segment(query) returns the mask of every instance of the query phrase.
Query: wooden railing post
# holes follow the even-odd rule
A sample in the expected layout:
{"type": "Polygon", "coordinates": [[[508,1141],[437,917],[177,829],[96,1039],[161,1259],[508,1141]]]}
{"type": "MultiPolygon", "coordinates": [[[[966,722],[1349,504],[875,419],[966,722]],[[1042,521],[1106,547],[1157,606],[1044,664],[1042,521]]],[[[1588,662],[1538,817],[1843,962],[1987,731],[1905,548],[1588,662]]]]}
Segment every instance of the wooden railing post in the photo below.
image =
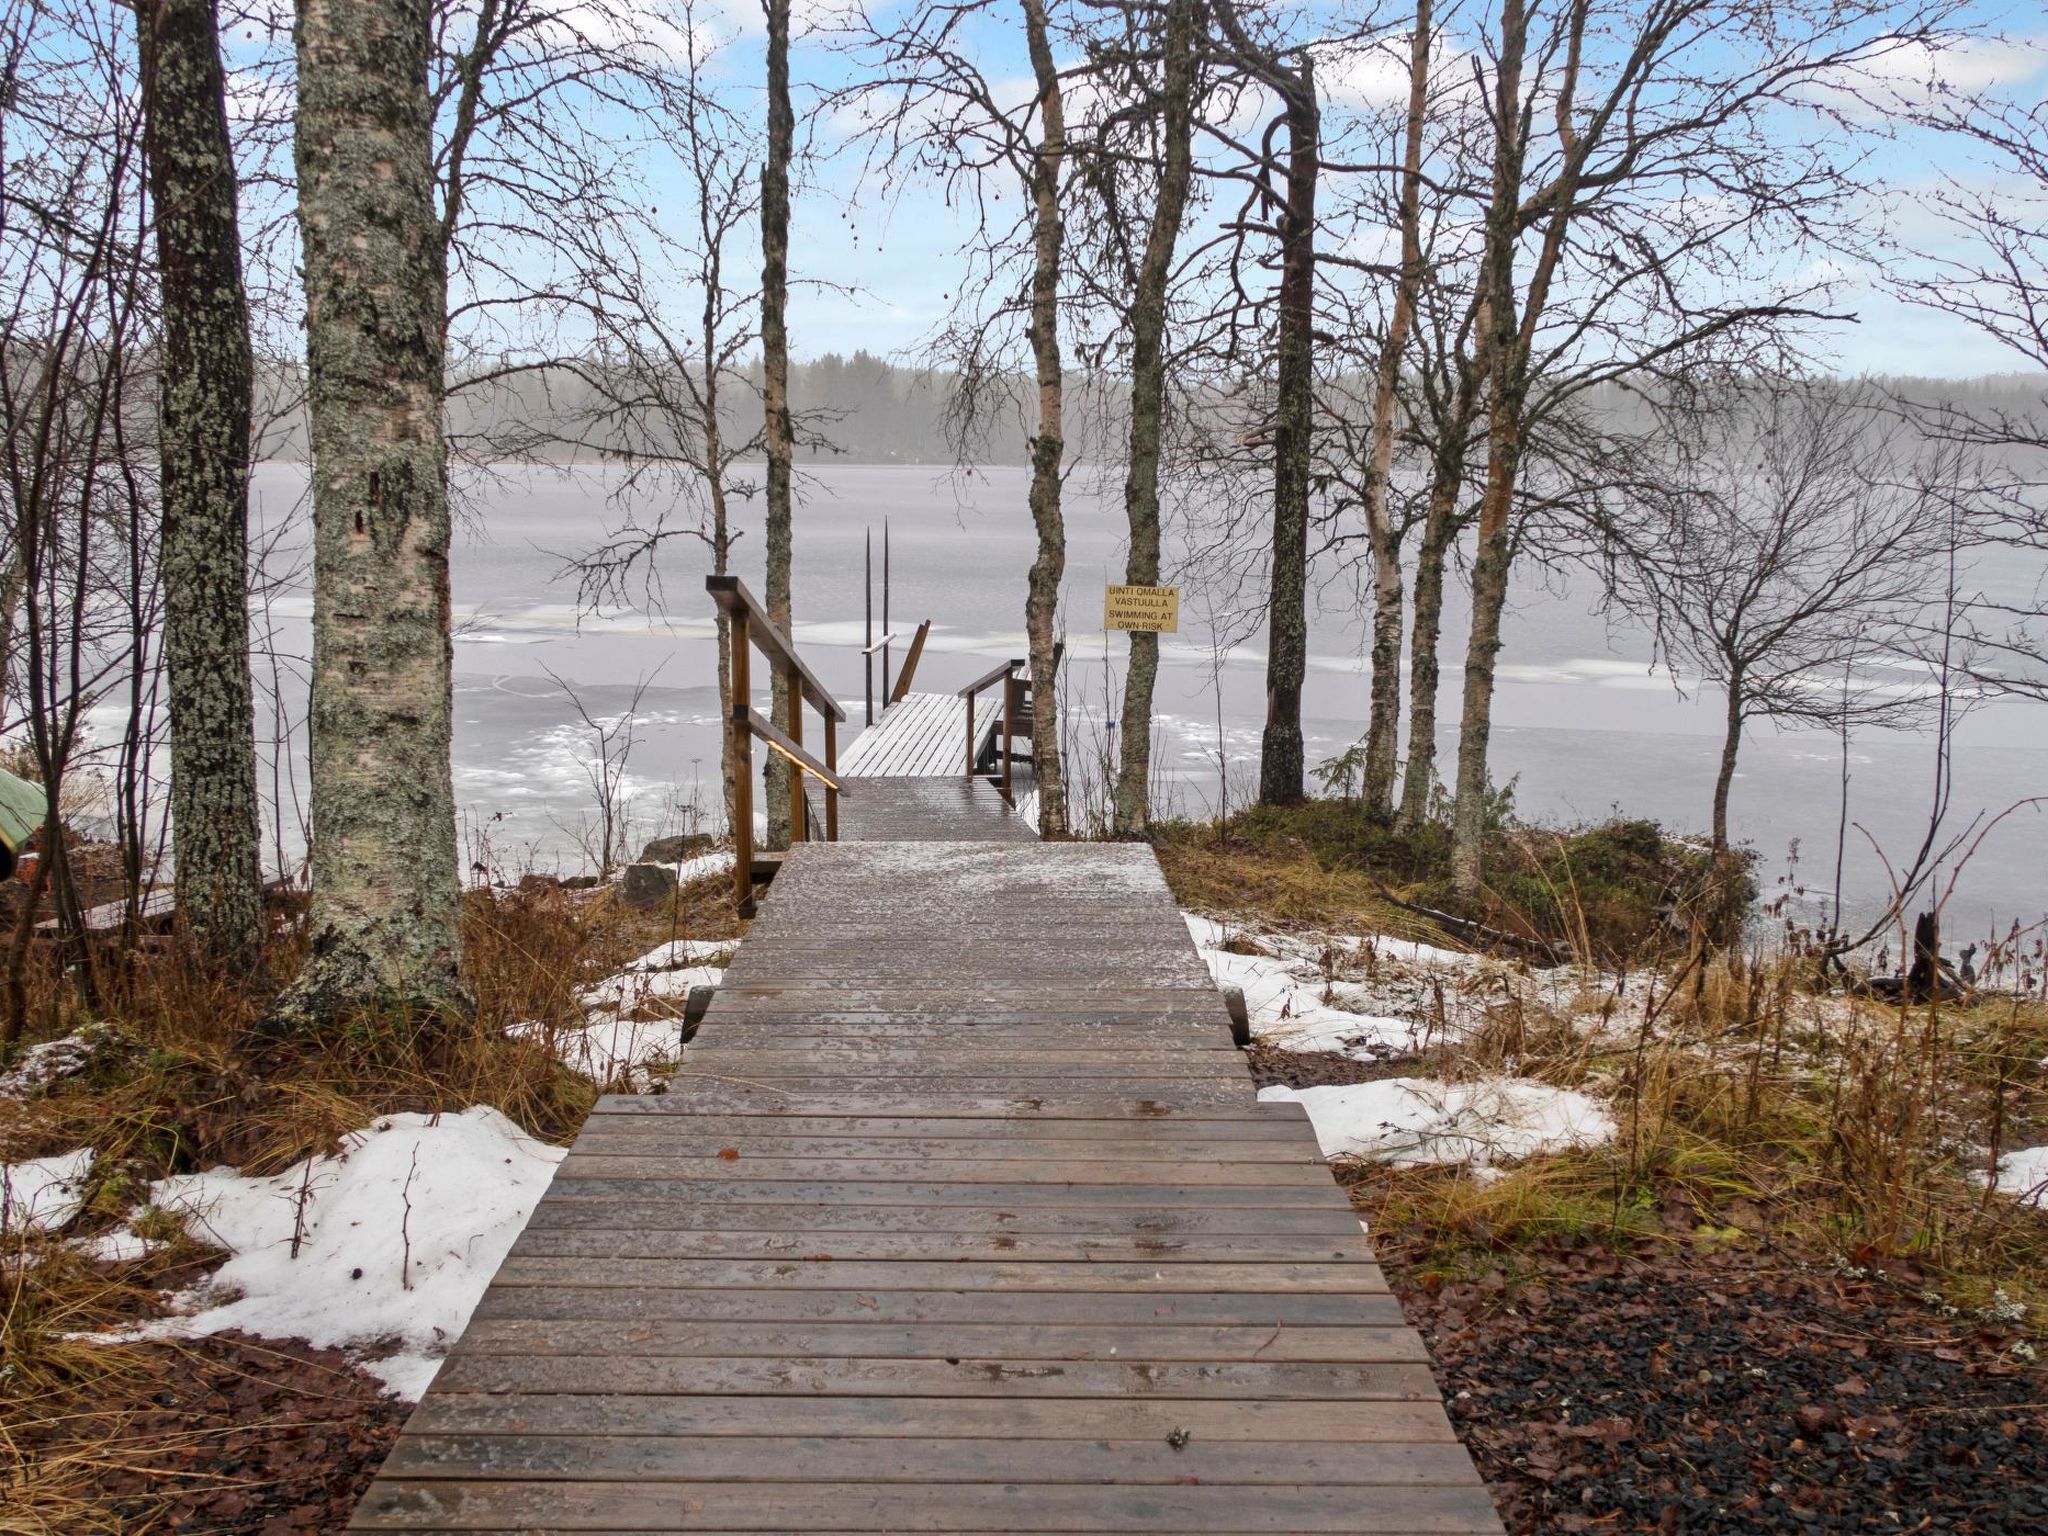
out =
{"type": "Polygon", "coordinates": [[[750,670],[751,639],[748,615],[743,610],[731,613],[731,715],[725,727],[731,733],[734,770],[733,836],[736,862],[736,904],[741,917],[753,916],[754,802],[752,736],[743,723],[751,699],[750,670]]]}
{"type": "Polygon", "coordinates": [[[974,691],[968,691],[965,696],[966,710],[966,744],[965,775],[970,778],[974,777],[977,768],[976,703],[976,695],[974,691]]]}
{"type": "Polygon", "coordinates": [[[1003,700],[1001,790],[1006,803],[1014,804],[1013,785],[1013,744],[1018,712],[1019,681],[1013,672],[1004,679],[1003,700]]]}
{"type": "Polygon", "coordinates": [[[838,838],[838,811],[839,791],[836,783],[837,773],[837,720],[828,712],[823,718],[825,761],[827,768],[832,772],[835,782],[828,783],[825,793],[826,813],[825,837],[828,842],[836,842],[838,838]]]}
{"type": "MultiPolygon", "coordinates": [[[[806,796],[803,773],[792,764],[788,777],[790,797],[790,841],[792,846],[806,840],[806,796]]],[[[784,672],[790,706],[787,732],[792,742],[799,746],[803,744],[803,697],[799,680],[793,667],[784,672]]]]}

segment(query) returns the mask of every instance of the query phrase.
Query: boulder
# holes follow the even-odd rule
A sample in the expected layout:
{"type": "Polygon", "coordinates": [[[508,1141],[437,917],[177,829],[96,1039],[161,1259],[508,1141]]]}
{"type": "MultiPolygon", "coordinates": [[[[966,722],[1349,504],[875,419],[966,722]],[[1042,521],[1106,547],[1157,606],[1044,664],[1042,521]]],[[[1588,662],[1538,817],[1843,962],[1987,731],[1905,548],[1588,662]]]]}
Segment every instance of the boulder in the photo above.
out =
{"type": "Polygon", "coordinates": [[[677,864],[711,851],[716,845],[716,839],[709,834],[691,833],[657,838],[647,842],[640,855],[640,862],[646,864],[677,864]]]}
{"type": "Polygon", "coordinates": [[[627,905],[644,910],[656,908],[673,898],[678,888],[678,880],[674,870],[658,863],[635,863],[625,868],[619,892],[627,905]]]}

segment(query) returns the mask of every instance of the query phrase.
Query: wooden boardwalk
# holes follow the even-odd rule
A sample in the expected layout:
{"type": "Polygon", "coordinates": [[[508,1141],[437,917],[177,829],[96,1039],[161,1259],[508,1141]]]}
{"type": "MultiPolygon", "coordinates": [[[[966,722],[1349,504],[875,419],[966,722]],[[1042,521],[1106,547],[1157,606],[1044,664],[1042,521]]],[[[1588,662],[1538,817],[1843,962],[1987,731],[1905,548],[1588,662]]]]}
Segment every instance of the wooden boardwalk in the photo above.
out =
{"type": "Polygon", "coordinates": [[[698,1532],[1499,1532],[1493,1505],[1444,1414],[1419,1338],[1405,1324],[1298,1105],[1259,1104],[1221,1004],[1148,848],[1035,843],[988,786],[955,780],[854,781],[842,801],[842,843],[802,845],[790,855],[667,1093],[602,1100],[356,1515],[354,1530],[698,1532]]]}
{"type": "MultiPolygon", "coordinates": [[[[950,694],[913,693],[887,707],[873,725],[862,732],[841,755],[839,766],[846,774],[876,777],[932,777],[948,775],[964,777],[967,701],[950,694]]],[[[985,752],[1000,723],[1000,713],[983,710],[977,718],[977,748],[985,752]]]]}

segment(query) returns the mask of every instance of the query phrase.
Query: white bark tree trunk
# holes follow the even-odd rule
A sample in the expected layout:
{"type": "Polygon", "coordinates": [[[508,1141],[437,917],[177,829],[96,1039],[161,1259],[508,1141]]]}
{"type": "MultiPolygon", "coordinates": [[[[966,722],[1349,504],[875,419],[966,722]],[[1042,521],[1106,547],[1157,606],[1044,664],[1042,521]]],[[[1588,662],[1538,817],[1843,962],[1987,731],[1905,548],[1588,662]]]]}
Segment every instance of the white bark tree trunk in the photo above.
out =
{"type": "Polygon", "coordinates": [[[433,206],[431,111],[427,94],[430,0],[300,0],[295,31],[299,97],[296,148],[306,289],[315,540],[312,753],[313,890],[310,958],[275,1014],[278,1025],[306,1028],[369,1007],[443,1008],[461,1004],[458,858],[451,775],[450,525],[443,435],[445,256],[433,206]]]}

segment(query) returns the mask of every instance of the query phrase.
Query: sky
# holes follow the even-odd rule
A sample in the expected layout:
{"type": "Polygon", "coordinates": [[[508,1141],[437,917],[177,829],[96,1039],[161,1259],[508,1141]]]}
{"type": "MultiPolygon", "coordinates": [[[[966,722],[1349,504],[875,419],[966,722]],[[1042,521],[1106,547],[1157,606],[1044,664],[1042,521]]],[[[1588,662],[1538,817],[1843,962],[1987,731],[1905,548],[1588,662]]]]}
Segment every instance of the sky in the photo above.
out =
{"type": "MultiPolygon", "coordinates": [[[[861,69],[831,21],[843,0],[795,0],[798,34],[792,58],[804,133],[820,151],[798,189],[792,232],[791,346],[801,358],[862,350],[913,363],[946,315],[965,270],[959,251],[970,221],[933,186],[863,177],[852,109],[825,99],[861,69]]],[[[1813,266],[1835,282],[1828,308],[1849,318],[1819,326],[1808,337],[1813,360],[1840,373],[1962,377],[2014,371],[2022,361],[1964,323],[1900,300],[1876,274],[1857,265],[1814,258],[1813,266]]],[[[1867,111],[1867,209],[1884,218],[1900,271],[1925,276],[1966,248],[1932,211],[1938,193],[1997,186],[1988,168],[1953,142],[1908,132],[1890,136],[1882,114],[1867,111]]],[[[2032,106],[2048,94],[2048,17],[2038,0],[1965,0],[1964,18],[1979,34],[1938,58],[1902,57],[1889,71],[1901,101],[1915,99],[1926,74],[2032,106]]],[[[697,33],[722,43],[714,69],[720,100],[752,124],[760,121],[762,20],[758,0],[693,0],[697,33]]],[[[1362,122],[1406,94],[1400,61],[1391,54],[1334,59],[1321,66],[1327,125],[1362,122]]],[[[1000,3],[969,25],[967,45],[1001,92],[1028,95],[1028,69],[1013,9],[1000,3]]],[[[638,32],[647,46],[674,51],[679,0],[550,0],[586,12],[608,36],[638,32]]],[[[605,124],[621,145],[621,164],[666,213],[680,213],[687,200],[661,147],[641,142],[646,123],[605,124]]],[[[288,58],[290,0],[246,0],[253,10],[230,24],[230,62],[249,66],[265,51],[288,58]]],[[[1361,15],[1383,17],[1398,53],[1401,0],[1299,0],[1302,13],[1324,27],[1361,15]]],[[[248,110],[289,101],[289,84],[252,69],[236,81],[248,110]]],[[[1449,12],[1448,53],[1472,46],[1476,37],[1458,13],[1481,14],[1484,0],[1460,8],[1439,0],[1439,16],[1449,12]]],[[[904,11],[904,0],[872,0],[878,15],[904,11]]],[[[1787,118],[1787,133],[1807,131],[1787,118]]],[[[739,266],[758,260],[750,248],[739,266]]]]}

